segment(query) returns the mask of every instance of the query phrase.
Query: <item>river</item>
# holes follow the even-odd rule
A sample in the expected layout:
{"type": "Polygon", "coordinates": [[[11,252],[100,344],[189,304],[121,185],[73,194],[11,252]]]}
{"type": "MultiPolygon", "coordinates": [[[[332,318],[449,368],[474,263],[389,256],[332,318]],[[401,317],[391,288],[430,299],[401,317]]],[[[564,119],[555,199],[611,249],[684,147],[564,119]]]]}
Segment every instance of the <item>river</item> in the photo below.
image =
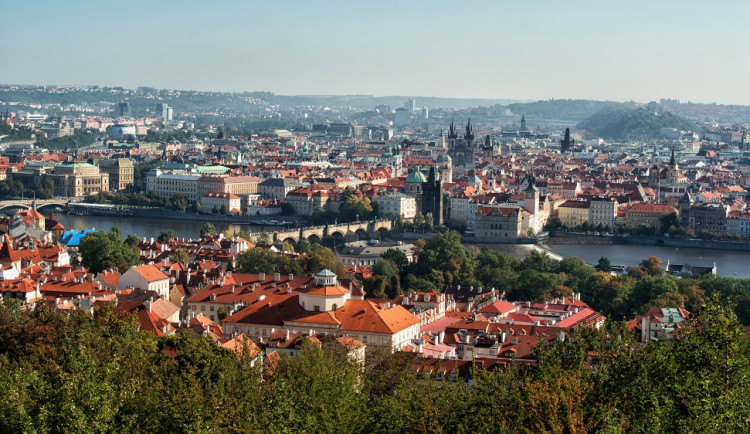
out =
{"type": "MultiPolygon", "coordinates": [[[[688,263],[694,266],[711,266],[716,262],[719,275],[750,278],[750,252],[667,247],[663,246],[617,245],[564,245],[546,246],[495,244],[481,244],[476,247],[489,247],[522,258],[532,249],[541,249],[548,252],[553,258],[558,259],[568,256],[576,256],[594,266],[602,256],[607,257],[613,265],[636,266],[644,259],[651,255],[660,257],[664,263],[668,261],[679,264],[688,263]]],[[[89,228],[100,230],[108,230],[113,226],[118,226],[124,235],[133,234],[146,238],[157,237],[163,230],[173,229],[179,238],[197,238],[203,222],[186,220],[167,220],[146,218],[90,216],[59,214],[55,218],[68,229],[89,228]]],[[[259,225],[235,224],[221,222],[212,222],[219,232],[229,229],[233,233],[242,230],[254,233],[262,229],[259,225]]],[[[264,230],[271,232],[279,227],[267,226],[264,230]]]]}
{"type": "MultiPolygon", "coordinates": [[[[66,214],[56,214],[54,218],[68,230],[73,229],[88,228],[108,231],[112,226],[117,226],[125,236],[129,234],[134,234],[140,237],[155,238],[164,230],[173,229],[179,238],[196,238],[200,236],[200,229],[204,222],[191,220],[177,220],[148,218],[93,216],[85,216],[66,214]]],[[[228,223],[210,221],[220,233],[228,229],[234,233],[244,230],[250,232],[258,232],[262,229],[268,232],[277,230],[280,226],[269,226],[265,227],[258,225],[228,223]]]]}

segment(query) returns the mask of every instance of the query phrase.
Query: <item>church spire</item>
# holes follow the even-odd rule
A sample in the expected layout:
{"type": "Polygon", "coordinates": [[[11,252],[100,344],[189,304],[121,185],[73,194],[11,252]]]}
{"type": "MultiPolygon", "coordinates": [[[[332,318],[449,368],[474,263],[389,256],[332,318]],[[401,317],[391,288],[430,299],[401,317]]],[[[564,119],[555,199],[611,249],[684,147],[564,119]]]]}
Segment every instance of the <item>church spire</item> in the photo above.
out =
{"type": "Polygon", "coordinates": [[[455,139],[458,137],[456,131],[454,119],[452,117],[452,120],[449,129],[448,138],[451,139],[455,139]]]}
{"type": "Polygon", "coordinates": [[[470,143],[473,141],[474,137],[473,126],[472,126],[470,118],[469,118],[467,123],[465,136],[465,140],[470,143]]]}
{"type": "Polygon", "coordinates": [[[672,145],[670,162],[669,163],[670,166],[675,166],[675,154],[674,145],[672,145]]]}

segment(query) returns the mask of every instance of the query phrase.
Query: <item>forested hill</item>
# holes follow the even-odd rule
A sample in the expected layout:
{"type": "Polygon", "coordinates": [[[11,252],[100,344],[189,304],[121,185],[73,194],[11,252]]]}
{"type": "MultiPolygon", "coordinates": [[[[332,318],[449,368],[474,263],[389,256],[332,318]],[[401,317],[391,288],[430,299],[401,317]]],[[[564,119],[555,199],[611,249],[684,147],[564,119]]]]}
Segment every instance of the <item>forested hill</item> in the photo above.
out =
{"type": "Polygon", "coordinates": [[[556,99],[541,101],[510,104],[506,107],[514,113],[520,114],[524,114],[528,117],[537,118],[541,118],[547,120],[561,120],[573,122],[580,122],[590,116],[607,107],[616,107],[625,109],[634,105],[631,103],[621,103],[608,101],[556,99]]]}
{"type": "Polygon", "coordinates": [[[630,109],[624,106],[611,105],[605,107],[579,123],[576,128],[580,130],[584,130],[596,136],[608,139],[618,139],[652,137],[658,137],[661,128],[674,128],[687,131],[700,131],[701,127],[691,121],[666,111],[658,112],[642,108],[630,109]]]}

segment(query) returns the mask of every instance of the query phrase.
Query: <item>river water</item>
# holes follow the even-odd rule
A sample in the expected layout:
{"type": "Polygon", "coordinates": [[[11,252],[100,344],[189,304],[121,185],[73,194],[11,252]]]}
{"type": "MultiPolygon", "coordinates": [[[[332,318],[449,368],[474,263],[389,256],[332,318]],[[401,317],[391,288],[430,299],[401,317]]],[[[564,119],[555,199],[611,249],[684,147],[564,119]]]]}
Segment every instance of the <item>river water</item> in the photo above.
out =
{"type": "MultiPolygon", "coordinates": [[[[107,231],[114,226],[118,226],[124,236],[134,234],[140,237],[155,238],[164,230],[173,229],[179,238],[198,238],[204,221],[126,217],[86,216],[63,214],[56,214],[54,218],[68,230],[73,229],[88,228],[107,231]]],[[[243,230],[250,232],[257,232],[261,230],[271,232],[280,228],[279,226],[266,226],[210,221],[220,233],[228,229],[233,233],[243,230]]]]}
{"type": "MultiPolygon", "coordinates": [[[[522,258],[532,249],[543,249],[556,259],[568,256],[577,256],[592,265],[596,264],[600,257],[607,257],[613,265],[636,266],[644,259],[651,255],[660,257],[664,263],[668,261],[679,264],[688,263],[694,266],[711,266],[716,263],[719,275],[750,278],[750,252],[667,247],[663,246],[617,245],[565,245],[545,246],[494,244],[482,244],[476,246],[481,247],[486,246],[522,258]]],[[[91,228],[98,230],[108,230],[113,226],[118,226],[125,236],[131,233],[141,237],[156,238],[164,230],[173,229],[179,238],[197,238],[203,222],[198,221],[125,217],[82,216],[59,214],[55,218],[68,229],[91,228]]],[[[219,232],[229,229],[232,233],[241,231],[256,232],[261,230],[261,226],[245,224],[232,224],[224,222],[212,222],[219,232]]],[[[280,227],[266,226],[263,230],[270,232],[280,227]]]]}

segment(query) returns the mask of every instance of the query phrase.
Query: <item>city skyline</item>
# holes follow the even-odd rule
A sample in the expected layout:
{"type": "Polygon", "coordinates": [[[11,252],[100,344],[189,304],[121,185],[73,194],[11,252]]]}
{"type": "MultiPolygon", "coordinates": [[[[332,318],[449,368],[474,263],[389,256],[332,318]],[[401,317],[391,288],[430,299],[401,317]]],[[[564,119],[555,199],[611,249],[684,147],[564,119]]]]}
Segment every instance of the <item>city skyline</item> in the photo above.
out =
{"type": "Polygon", "coordinates": [[[731,1],[712,6],[695,2],[632,2],[604,7],[584,2],[499,5],[487,1],[460,7],[448,2],[379,3],[377,7],[340,2],[265,4],[208,3],[186,6],[176,2],[130,2],[127,8],[87,1],[65,4],[41,1],[30,7],[12,3],[4,7],[11,19],[0,31],[4,43],[1,49],[0,82],[23,84],[69,84],[223,91],[267,91],[288,95],[390,95],[529,100],[560,98],[648,102],[665,98],[708,103],[750,105],[750,90],[741,85],[750,72],[750,62],[742,54],[745,34],[741,19],[750,9],[750,4],[731,1]]]}

